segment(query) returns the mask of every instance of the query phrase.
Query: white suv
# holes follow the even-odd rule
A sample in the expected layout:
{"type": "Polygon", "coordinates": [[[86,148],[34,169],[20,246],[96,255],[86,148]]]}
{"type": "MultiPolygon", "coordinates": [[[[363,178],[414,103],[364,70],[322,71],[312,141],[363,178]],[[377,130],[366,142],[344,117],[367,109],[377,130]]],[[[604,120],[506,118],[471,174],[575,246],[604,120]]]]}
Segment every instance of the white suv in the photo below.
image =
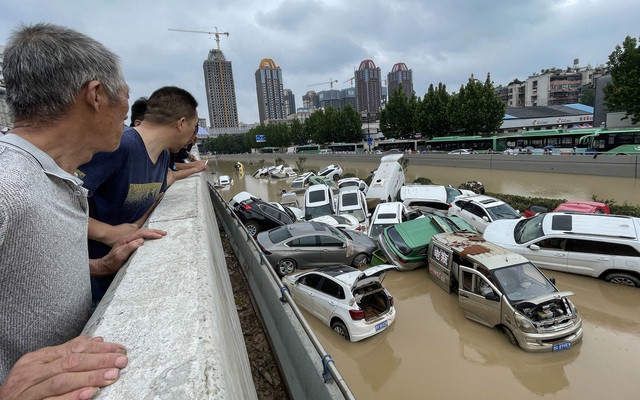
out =
{"type": "Polygon", "coordinates": [[[498,220],[488,225],[483,236],[486,240],[523,255],[540,268],[597,277],[613,283],[640,287],[640,218],[607,214],[546,213],[522,220],[498,220]]]}
{"type": "Polygon", "coordinates": [[[480,233],[484,232],[487,226],[494,221],[502,219],[513,219],[517,220],[523,218],[517,211],[508,204],[498,199],[484,195],[457,197],[448,210],[448,216],[456,215],[477,229],[480,233]]]}

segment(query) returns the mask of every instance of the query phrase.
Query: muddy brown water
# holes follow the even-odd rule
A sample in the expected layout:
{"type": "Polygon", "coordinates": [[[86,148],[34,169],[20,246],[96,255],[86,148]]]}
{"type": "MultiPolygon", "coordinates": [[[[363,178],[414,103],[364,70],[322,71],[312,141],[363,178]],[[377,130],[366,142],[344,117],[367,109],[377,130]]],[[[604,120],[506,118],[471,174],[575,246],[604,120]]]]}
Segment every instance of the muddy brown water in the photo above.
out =
{"type": "MultiPolygon", "coordinates": [[[[307,320],[338,368],[356,397],[360,399],[540,399],[640,399],[640,289],[616,286],[596,279],[552,271],[543,271],[549,276],[555,277],[559,290],[575,292],[572,299],[583,319],[584,337],[583,342],[567,350],[555,353],[539,354],[527,353],[510,344],[505,336],[495,329],[488,328],[465,318],[463,310],[458,307],[456,295],[446,293],[429,280],[426,268],[406,272],[389,271],[383,284],[394,297],[398,317],[392,326],[374,337],[355,343],[347,342],[318,320],[307,314],[307,320]]],[[[482,180],[488,191],[546,197],[590,199],[592,194],[621,202],[639,203],[635,179],[504,171],[468,170],[409,165],[407,180],[415,176],[429,177],[436,182],[455,185],[470,180],[482,180]]],[[[255,179],[249,175],[256,169],[247,164],[245,177],[241,177],[233,170],[234,162],[211,159],[209,179],[214,179],[217,174],[228,174],[234,178],[233,186],[220,192],[227,200],[243,189],[266,199],[278,201],[280,190],[289,187],[285,180],[255,179]]],[[[353,162],[340,162],[344,170],[365,178],[376,165],[353,162]]],[[[306,168],[318,169],[332,162],[328,157],[322,165],[307,163],[306,168]]]]}

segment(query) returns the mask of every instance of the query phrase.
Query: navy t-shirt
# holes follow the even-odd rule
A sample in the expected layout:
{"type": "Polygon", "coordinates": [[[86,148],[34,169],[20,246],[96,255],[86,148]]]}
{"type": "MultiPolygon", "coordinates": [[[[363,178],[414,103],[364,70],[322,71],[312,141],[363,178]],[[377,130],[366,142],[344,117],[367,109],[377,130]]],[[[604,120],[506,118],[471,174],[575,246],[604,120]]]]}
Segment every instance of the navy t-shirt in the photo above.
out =
{"type": "MultiPolygon", "coordinates": [[[[89,212],[90,217],[102,222],[112,225],[135,222],[145,214],[153,204],[158,195],[167,189],[166,178],[171,159],[168,149],[163,151],[155,164],[150,159],[143,141],[138,132],[133,127],[125,127],[122,136],[119,148],[113,152],[103,152],[95,154],[90,162],[79,167],[78,174],[83,181],[83,186],[88,190],[89,212]]],[[[110,251],[110,246],[89,239],[89,252],[90,258],[101,258],[110,251]]]]}

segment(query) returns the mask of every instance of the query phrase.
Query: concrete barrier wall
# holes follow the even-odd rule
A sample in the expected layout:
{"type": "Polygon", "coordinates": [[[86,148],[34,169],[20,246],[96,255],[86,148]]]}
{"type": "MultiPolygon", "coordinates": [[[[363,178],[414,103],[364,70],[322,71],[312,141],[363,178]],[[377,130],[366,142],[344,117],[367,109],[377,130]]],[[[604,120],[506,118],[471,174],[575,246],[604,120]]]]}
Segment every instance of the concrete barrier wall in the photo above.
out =
{"type": "Polygon", "coordinates": [[[213,188],[211,197],[220,222],[227,233],[250,286],[254,302],[261,315],[276,357],[281,367],[283,377],[293,399],[353,399],[352,394],[333,363],[327,363],[331,370],[333,379],[326,383],[324,378],[325,366],[323,361],[330,360],[330,355],[325,354],[318,342],[314,344],[308,334],[294,313],[294,305],[280,300],[283,296],[279,280],[275,280],[270,266],[262,261],[257,249],[241,223],[232,216],[224,201],[213,188]]]}
{"type": "Polygon", "coordinates": [[[149,220],[148,227],[166,230],[168,234],[162,239],[146,242],[132,257],[128,265],[121,270],[84,330],[85,334],[103,336],[107,340],[122,343],[128,348],[129,364],[122,372],[121,379],[115,384],[102,390],[98,399],[257,399],[238,315],[236,311],[217,224],[205,178],[199,173],[171,185],[149,220]]]}

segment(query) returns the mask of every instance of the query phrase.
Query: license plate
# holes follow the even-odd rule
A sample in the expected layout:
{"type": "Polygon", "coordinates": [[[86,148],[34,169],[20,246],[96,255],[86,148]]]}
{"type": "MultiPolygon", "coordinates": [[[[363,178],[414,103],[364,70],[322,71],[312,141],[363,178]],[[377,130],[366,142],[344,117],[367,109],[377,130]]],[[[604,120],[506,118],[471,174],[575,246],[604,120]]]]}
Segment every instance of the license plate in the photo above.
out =
{"type": "Polygon", "coordinates": [[[388,321],[384,321],[375,325],[375,330],[378,331],[383,329],[387,327],[388,325],[388,321]]]}
{"type": "Polygon", "coordinates": [[[552,349],[552,351],[558,351],[567,349],[571,347],[571,343],[569,342],[565,342],[563,343],[555,344],[552,349]]]}

